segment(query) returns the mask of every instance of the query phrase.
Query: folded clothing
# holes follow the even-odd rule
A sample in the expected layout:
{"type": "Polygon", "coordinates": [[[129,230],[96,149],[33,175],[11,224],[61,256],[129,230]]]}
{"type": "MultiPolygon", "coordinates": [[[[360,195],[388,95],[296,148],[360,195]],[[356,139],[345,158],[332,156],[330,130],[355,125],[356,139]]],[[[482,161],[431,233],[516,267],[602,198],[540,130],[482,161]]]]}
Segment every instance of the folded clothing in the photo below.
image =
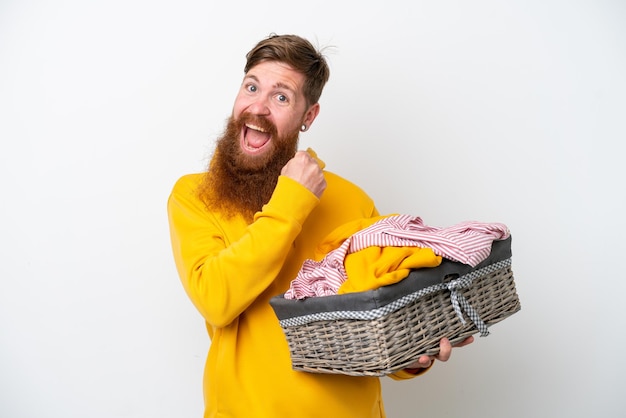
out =
{"type": "Polygon", "coordinates": [[[511,249],[512,237],[510,236],[503,240],[496,240],[492,244],[489,256],[475,267],[462,263],[444,259],[439,266],[431,268],[423,268],[412,270],[406,278],[394,284],[367,291],[322,297],[313,297],[300,300],[292,300],[284,298],[284,295],[277,295],[271,299],[271,304],[279,320],[283,321],[293,318],[316,316],[323,313],[369,311],[388,305],[404,296],[431,286],[441,284],[452,278],[464,276],[472,272],[503,261],[511,259],[512,253],[511,249]]]}
{"type": "Polygon", "coordinates": [[[441,228],[424,225],[421,218],[409,215],[398,215],[394,214],[365,219],[360,219],[341,226],[329,234],[318,247],[316,258],[324,257],[319,261],[310,259],[305,260],[297,276],[292,282],[284,297],[288,299],[302,299],[307,297],[322,296],[368,290],[397,282],[405,278],[411,269],[426,267],[434,267],[440,264],[442,257],[474,267],[489,256],[493,240],[508,238],[510,234],[508,229],[504,224],[467,221],[445,228],[441,228]]]}

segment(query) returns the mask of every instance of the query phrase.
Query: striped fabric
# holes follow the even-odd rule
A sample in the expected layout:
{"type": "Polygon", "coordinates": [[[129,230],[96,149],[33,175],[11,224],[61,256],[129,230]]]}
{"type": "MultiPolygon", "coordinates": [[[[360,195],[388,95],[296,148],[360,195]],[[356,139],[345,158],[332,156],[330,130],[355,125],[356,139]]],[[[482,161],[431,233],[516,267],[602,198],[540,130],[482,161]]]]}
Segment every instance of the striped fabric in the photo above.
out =
{"type": "Polygon", "coordinates": [[[346,239],[339,248],[329,252],[321,261],[305,260],[297,276],[284,296],[287,299],[302,299],[308,297],[334,295],[347,277],[343,263],[346,255],[371,246],[406,246],[429,247],[439,256],[474,267],[489,256],[493,240],[507,239],[510,233],[505,224],[468,221],[444,228],[426,226],[420,217],[405,215],[396,215],[386,217],[346,239]]]}

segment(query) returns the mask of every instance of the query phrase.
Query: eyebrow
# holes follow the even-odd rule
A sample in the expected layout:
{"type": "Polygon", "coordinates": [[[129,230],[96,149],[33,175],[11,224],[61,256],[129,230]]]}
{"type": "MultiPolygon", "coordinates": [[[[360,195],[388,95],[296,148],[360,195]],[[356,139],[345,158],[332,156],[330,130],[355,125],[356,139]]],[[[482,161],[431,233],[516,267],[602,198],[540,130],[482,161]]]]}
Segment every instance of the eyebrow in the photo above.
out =
{"type": "MultiPolygon", "coordinates": [[[[297,92],[293,88],[286,84],[282,82],[278,82],[271,87],[274,88],[281,88],[289,91],[295,94],[297,92]]],[[[250,75],[246,75],[244,79],[251,79],[257,82],[258,83],[260,83],[259,79],[253,74],[248,74],[250,75]]]]}

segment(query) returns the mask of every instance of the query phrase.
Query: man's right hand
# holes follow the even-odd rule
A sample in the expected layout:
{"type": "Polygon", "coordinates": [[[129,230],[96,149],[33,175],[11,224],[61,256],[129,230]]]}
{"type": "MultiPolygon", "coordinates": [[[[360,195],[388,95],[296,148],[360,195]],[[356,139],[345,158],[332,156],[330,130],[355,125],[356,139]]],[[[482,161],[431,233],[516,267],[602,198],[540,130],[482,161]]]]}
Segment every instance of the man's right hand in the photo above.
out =
{"type": "Polygon", "coordinates": [[[294,180],[301,184],[309,190],[319,198],[321,197],[326,187],[326,182],[322,170],[315,159],[308,153],[304,151],[298,151],[292,159],[288,161],[281,171],[281,174],[294,180]]]}

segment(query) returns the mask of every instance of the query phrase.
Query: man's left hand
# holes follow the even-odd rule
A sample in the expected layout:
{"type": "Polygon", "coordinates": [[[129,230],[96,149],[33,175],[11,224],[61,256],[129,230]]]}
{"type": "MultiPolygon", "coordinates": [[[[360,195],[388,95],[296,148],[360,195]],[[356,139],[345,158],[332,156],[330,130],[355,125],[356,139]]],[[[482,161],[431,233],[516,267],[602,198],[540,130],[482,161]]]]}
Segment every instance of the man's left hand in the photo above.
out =
{"type": "Polygon", "coordinates": [[[442,338],[440,342],[440,349],[438,354],[433,356],[429,356],[425,355],[419,357],[419,359],[405,368],[409,369],[415,369],[426,368],[430,367],[434,360],[444,361],[442,362],[448,361],[451,355],[453,348],[459,348],[471,344],[474,340],[474,336],[470,336],[453,346],[447,338],[442,338]]]}

